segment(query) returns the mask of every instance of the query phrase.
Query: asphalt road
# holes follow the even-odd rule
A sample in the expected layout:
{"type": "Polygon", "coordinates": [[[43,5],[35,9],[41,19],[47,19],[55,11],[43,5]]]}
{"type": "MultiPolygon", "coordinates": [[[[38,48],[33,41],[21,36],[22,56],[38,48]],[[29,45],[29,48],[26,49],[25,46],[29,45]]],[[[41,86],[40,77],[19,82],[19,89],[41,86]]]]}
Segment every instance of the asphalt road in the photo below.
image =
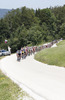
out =
{"type": "Polygon", "coordinates": [[[13,55],[5,57],[5,58],[0,61],[1,67],[0,67],[2,71],[14,81],[22,88],[33,97],[34,97],[35,100],[65,100],[65,68],[62,67],[52,66],[45,64],[42,63],[35,60],[34,59],[34,55],[30,56],[29,55],[26,59],[22,60],[22,58],[20,62],[19,63],[16,59],[16,55],[14,53],[13,55]]]}

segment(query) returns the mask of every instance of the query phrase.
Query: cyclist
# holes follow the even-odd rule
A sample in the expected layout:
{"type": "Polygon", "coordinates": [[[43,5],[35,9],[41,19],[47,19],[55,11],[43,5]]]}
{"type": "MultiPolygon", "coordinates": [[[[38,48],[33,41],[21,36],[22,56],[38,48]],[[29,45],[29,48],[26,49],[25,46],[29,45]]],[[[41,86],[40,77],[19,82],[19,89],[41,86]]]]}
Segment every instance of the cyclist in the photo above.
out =
{"type": "Polygon", "coordinates": [[[19,50],[18,49],[16,53],[17,57],[17,61],[20,61],[21,59],[21,51],[19,50]]]}

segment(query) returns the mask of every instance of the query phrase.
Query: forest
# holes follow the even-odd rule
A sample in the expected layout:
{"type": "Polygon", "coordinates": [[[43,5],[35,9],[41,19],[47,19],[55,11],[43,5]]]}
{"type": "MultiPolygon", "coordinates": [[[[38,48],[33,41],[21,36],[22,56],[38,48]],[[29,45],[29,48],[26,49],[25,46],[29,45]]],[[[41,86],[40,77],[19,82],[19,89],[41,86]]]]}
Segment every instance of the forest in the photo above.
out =
{"type": "Polygon", "coordinates": [[[0,19],[0,49],[7,49],[8,45],[11,47],[12,51],[12,52],[16,52],[16,50],[21,48],[22,47],[27,46],[31,46],[38,45],[42,43],[48,42],[58,39],[62,38],[65,39],[65,4],[64,6],[60,6],[52,7],[44,9],[39,9],[33,10],[35,9],[26,8],[25,6],[19,9],[20,8],[14,9],[13,9],[7,13],[5,17],[0,19]],[[7,43],[5,43],[5,38],[7,41],[7,43]]]}

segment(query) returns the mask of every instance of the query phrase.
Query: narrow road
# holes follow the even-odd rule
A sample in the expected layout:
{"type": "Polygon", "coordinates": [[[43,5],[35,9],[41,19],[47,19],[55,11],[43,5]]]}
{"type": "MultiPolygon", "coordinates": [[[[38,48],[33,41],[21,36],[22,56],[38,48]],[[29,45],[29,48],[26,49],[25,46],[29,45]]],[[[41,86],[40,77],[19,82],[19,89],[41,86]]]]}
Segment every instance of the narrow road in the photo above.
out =
{"type": "Polygon", "coordinates": [[[15,80],[16,84],[17,83],[27,92],[33,97],[37,100],[65,100],[65,68],[60,67],[52,66],[45,64],[42,63],[35,60],[34,59],[34,55],[30,56],[29,55],[26,59],[22,60],[22,58],[20,62],[17,62],[16,57],[16,56],[14,53],[13,55],[5,57],[5,58],[0,61],[1,65],[1,67],[0,67],[3,72],[8,76],[14,80],[15,80]]]}

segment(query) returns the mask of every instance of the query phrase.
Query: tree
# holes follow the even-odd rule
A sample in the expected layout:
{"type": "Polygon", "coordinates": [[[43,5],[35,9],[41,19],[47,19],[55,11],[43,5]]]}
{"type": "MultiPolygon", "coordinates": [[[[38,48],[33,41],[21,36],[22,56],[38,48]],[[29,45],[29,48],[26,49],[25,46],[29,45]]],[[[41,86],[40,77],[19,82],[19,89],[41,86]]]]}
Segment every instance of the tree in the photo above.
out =
{"type": "Polygon", "coordinates": [[[28,33],[27,37],[30,44],[35,45],[41,42],[42,40],[42,36],[41,29],[42,29],[39,25],[35,24],[35,25],[31,27],[28,31],[28,33]]]}
{"type": "Polygon", "coordinates": [[[60,38],[61,38],[65,39],[65,23],[63,23],[60,27],[60,33],[59,31],[60,38]]]}
{"type": "Polygon", "coordinates": [[[3,41],[6,37],[8,40],[9,36],[9,29],[7,23],[3,20],[5,19],[1,19],[0,22],[0,42],[4,42],[3,41]]]}

